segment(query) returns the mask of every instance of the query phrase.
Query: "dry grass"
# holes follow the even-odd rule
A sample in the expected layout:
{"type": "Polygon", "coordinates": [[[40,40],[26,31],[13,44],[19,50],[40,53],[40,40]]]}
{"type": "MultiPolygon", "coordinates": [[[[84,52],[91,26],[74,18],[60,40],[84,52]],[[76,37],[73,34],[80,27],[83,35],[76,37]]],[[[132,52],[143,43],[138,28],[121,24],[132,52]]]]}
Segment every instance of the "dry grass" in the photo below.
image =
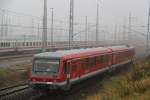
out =
{"type": "Polygon", "coordinates": [[[25,70],[17,70],[20,68],[15,67],[17,68],[13,67],[15,69],[10,68],[12,69],[8,68],[7,69],[1,68],[0,71],[0,88],[7,87],[5,86],[10,86],[14,84],[16,84],[20,82],[28,80],[28,71],[29,71],[27,67],[25,68],[23,69],[25,70]]]}
{"type": "Polygon", "coordinates": [[[91,95],[87,95],[84,99],[85,100],[150,100],[150,59],[149,59],[139,64],[137,64],[133,65],[133,66],[129,72],[121,74],[121,75],[111,77],[110,79],[104,79],[102,82],[102,86],[99,86],[100,88],[98,92],[91,95]]]}

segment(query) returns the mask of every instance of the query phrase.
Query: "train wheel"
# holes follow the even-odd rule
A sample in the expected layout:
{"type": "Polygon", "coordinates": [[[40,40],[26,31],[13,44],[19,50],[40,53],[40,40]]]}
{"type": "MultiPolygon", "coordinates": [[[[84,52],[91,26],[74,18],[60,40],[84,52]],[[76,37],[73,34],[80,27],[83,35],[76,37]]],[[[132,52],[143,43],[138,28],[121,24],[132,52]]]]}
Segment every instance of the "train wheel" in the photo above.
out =
{"type": "Polygon", "coordinates": [[[111,73],[115,72],[116,68],[114,67],[111,68],[107,71],[110,73],[111,73]]]}
{"type": "Polygon", "coordinates": [[[68,84],[63,87],[63,91],[69,91],[71,88],[71,84],[68,84]]]}

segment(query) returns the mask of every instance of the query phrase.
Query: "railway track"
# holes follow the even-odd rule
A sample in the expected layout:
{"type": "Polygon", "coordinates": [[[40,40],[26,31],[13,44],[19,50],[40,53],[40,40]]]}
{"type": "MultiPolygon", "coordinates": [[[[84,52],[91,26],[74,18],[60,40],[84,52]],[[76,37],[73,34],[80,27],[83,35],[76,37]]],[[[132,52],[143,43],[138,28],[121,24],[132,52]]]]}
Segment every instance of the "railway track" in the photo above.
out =
{"type": "Polygon", "coordinates": [[[23,91],[27,89],[29,89],[28,83],[26,81],[25,83],[21,83],[13,86],[11,86],[4,88],[0,89],[0,100],[8,100],[15,95],[18,93],[18,92],[23,91]],[[9,98],[9,99],[8,99],[8,98],[9,98]]]}
{"type": "Polygon", "coordinates": [[[12,86],[0,89],[0,100],[32,100],[39,97],[39,96],[43,95],[43,94],[37,91],[33,90],[32,89],[29,85],[28,82],[23,82],[25,83],[22,83],[12,86]]]}
{"type": "Polygon", "coordinates": [[[26,54],[24,55],[18,55],[12,56],[0,57],[0,60],[7,60],[20,58],[27,57],[32,57],[34,55],[32,54],[26,54]]]}

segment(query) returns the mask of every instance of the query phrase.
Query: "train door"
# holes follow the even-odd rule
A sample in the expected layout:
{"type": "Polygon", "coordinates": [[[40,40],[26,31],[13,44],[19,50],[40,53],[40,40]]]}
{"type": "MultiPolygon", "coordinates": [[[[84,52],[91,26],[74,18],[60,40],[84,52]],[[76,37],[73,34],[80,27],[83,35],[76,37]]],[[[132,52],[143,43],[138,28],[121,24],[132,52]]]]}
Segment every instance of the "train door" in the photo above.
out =
{"type": "Polygon", "coordinates": [[[67,61],[65,68],[66,80],[66,86],[64,88],[65,91],[68,91],[69,90],[71,86],[70,79],[71,78],[70,75],[71,63],[71,61],[67,61]]]}
{"type": "Polygon", "coordinates": [[[78,69],[79,63],[76,61],[72,61],[70,65],[71,67],[71,79],[74,79],[78,77],[79,73],[78,74],[79,70],[79,67],[78,69]]]}
{"type": "Polygon", "coordinates": [[[108,60],[108,66],[110,70],[112,69],[113,61],[113,54],[109,54],[108,57],[109,57],[108,60]]]}
{"type": "Polygon", "coordinates": [[[109,64],[107,65],[112,66],[113,62],[113,54],[110,54],[109,57],[109,64]]]}
{"type": "Polygon", "coordinates": [[[113,53],[113,64],[114,66],[117,62],[117,53],[113,53]]]}
{"type": "Polygon", "coordinates": [[[68,91],[71,87],[71,82],[75,82],[76,81],[71,81],[71,79],[75,79],[79,77],[79,62],[71,60],[67,61],[65,68],[66,80],[66,85],[64,89],[66,91],[68,91]]]}

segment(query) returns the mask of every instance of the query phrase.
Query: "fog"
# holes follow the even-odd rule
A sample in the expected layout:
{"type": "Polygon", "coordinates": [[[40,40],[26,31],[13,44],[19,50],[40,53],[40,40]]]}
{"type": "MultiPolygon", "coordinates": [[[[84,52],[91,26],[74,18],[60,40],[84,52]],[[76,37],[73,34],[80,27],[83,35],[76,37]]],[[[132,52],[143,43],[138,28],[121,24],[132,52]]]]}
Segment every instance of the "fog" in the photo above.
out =
{"type": "MultiPolygon", "coordinates": [[[[133,13],[133,15],[139,18],[139,20],[143,21],[143,18],[146,19],[148,4],[148,0],[101,0],[100,4],[101,6],[101,11],[100,9],[101,15],[101,16],[103,19],[103,21],[108,20],[116,19],[121,20],[125,17],[127,17],[129,12],[133,13]]],[[[18,12],[21,12],[27,14],[39,16],[42,16],[43,8],[43,0],[0,0],[0,4],[1,8],[3,8],[18,12]]],[[[87,16],[91,19],[95,20],[96,6],[96,1],[98,0],[75,0],[75,14],[76,18],[81,19],[87,16]]],[[[69,0],[48,0],[48,8],[54,8],[56,17],[64,17],[64,18],[68,17],[69,9],[69,0]]]]}
{"type": "MultiPolygon", "coordinates": [[[[148,6],[148,0],[99,0],[100,8],[100,26],[101,30],[105,30],[109,32],[107,33],[113,33],[115,24],[121,25],[126,24],[124,25],[128,25],[128,21],[129,13],[131,13],[132,17],[132,26],[146,26],[147,22],[148,6]]],[[[0,0],[0,8],[5,9],[12,11],[35,16],[39,16],[39,17],[43,16],[43,0],[0,0]]],[[[96,22],[96,6],[97,0],[75,0],[75,22],[84,23],[85,23],[85,16],[89,17],[88,18],[88,23],[95,24],[96,22]]],[[[50,8],[54,8],[54,19],[58,20],[69,21],[69,1],[71,0],[48,0],[48,17],[50,17],[50,8]]],[[[146,32],[146,30],[144,29],[134,29],[144,32],[146,32]]]]}

